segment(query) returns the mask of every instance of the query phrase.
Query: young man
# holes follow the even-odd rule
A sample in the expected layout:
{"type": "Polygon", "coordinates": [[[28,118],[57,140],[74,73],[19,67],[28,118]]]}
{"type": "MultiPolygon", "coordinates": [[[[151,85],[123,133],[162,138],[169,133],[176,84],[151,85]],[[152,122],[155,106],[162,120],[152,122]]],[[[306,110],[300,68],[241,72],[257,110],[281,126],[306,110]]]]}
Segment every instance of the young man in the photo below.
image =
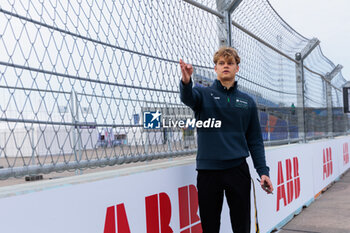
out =
{"type": "Polygon", "coordinates": [[[237,89],[237,82],[235,76],[239,69],[240,58],[235,50],[229,47],[221,47],[214,55],[215,71],[218,77],[210,87],[192,87],[191,76],[193,72],[193,66],[180,60],[182,78],[180,84],[180,93],[181,101],[192,109],[195,113],[196,119],[204,121],[210,118],[221,121],[221,128],[197,128],[198,140],[198,147],[196,160],[198,173],[197,178],[197,184],[200,216],[202,225],[203,233],[219,233],[223,198],[225,193],[229,208],[232,228],[235,233],[250,233],[250,197],[251,179],[249,169],[246,160],[250,151],[255,168],[261,179],[261,185],[264,190],[269,193],[273,191],[273,187],[269,177],[269,169],[266,165],[264,147],[256,105],[251,97],[237,89]]]}

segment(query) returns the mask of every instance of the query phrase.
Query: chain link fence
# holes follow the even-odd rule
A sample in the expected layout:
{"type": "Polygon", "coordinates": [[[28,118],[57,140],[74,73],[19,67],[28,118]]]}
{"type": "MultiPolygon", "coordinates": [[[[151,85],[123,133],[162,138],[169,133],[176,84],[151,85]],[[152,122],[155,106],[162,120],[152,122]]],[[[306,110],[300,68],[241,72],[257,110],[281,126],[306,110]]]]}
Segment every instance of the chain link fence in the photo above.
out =
{"type": "Polygon", "coordinates": [[[348,117],[342,113],[342,97],[341,88],[345,81],[340,72],[335,73],[336,66],[324,56],[318,43],[309,53],[304,51],[313,40],[305,38],[288,25],[274,10],[266,0],[226,1],[222,0],[130,1],[107,1],[3,0],[0,6],[0,103],[0,179],[53,172],[71,171],[196,153],[196,131],[192,128],[180,128],[163,125],[156,129],[145,129],[144,123],[147,112],[160,112],[175,119],[193,116],[192,112],[180,102],[178,86],[181,74],[177,60],[181,58],[195,66],[194,85],[209,85],[216,78],[212,60],[213,53],[224,43],[237,49],[241,57],[240,71],[237,76],[239,87],[253,97],[259,106],[261,127],[266,144],[290,142],[347,133],[349,126],[348,117]],[[297,52],[304,56],[301,60],[296,57],[297,52]]]}

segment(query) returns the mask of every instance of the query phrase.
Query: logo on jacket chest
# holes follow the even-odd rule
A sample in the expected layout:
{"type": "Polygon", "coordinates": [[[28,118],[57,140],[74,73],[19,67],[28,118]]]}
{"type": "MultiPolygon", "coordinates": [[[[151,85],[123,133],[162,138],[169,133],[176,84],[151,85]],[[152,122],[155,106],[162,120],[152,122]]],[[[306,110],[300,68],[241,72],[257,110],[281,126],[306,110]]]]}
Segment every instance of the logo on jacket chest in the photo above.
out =
{"type": "Polygon", "coordinates": [[[248,100],[241,98],[237,97],[235,101],[235,107],[247,109],[248,107],[248,100]]]}
{"type": "Polygon", "coordinates": [[[220,96],[215,96],[212,92],[211,95],[215,100],[220,100],[220,96]]]}

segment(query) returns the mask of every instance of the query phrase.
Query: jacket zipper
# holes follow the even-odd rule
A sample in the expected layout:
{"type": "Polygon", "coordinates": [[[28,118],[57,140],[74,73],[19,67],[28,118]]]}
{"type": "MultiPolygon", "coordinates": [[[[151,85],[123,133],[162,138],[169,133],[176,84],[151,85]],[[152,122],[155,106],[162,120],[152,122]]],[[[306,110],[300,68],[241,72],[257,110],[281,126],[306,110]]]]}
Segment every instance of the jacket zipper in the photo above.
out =
{"type": "Polygon", "coordinates": [[[227,104],[230,105],[230,101],[229,90],[225,87],[223,88],[226,90],[227,100],[227,104]]]}

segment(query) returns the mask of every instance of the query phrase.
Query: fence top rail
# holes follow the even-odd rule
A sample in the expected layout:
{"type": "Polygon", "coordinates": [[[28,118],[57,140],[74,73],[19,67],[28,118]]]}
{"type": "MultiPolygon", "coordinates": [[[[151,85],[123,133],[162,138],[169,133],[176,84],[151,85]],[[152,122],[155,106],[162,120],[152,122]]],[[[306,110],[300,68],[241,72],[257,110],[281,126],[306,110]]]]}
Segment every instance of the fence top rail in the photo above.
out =
{"type": "Polygon", "coordinates": [[[199,8],[212,14],[217,16],[221,19],[224,19],[225,16],[219,12],[212,9],[202,4],[197,2],[198,1],[190,0],[183,0],[183,1],[188,3],[199,8]]]}

